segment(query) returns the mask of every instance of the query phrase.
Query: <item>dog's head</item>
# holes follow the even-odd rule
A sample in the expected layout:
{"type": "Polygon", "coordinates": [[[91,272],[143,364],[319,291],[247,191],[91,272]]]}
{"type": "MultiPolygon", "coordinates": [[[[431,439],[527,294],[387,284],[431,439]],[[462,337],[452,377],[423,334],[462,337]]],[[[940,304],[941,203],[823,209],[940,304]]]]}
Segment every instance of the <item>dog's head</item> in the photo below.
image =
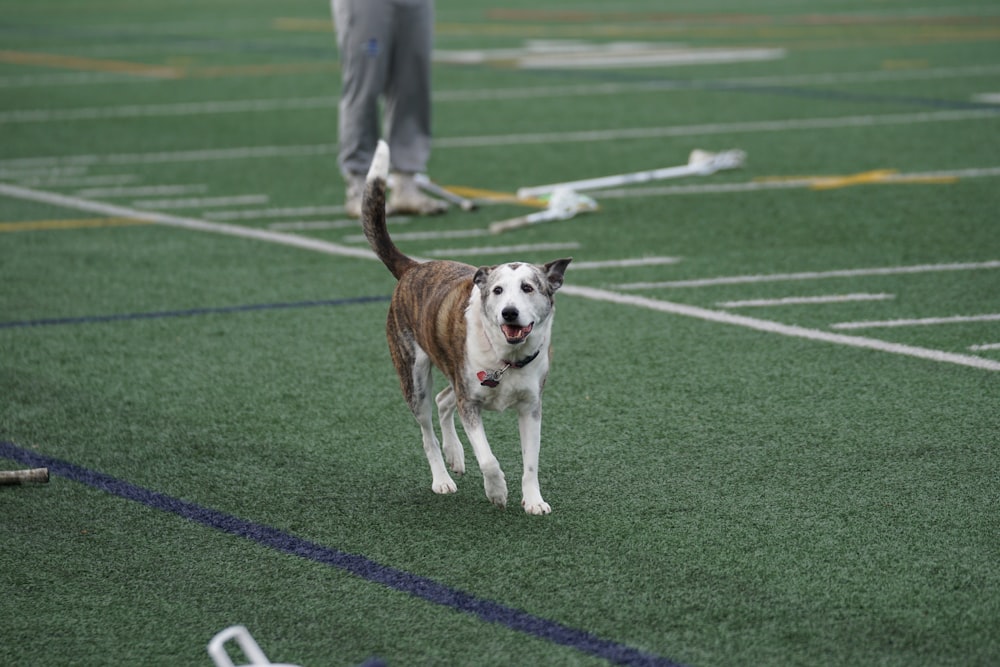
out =
{"type": "Polygon", "coordinates": [[[525,263],[511,263],[489,267],[480,267],[474,276],[474,283],[479,288],[482,302],[482,312],[488,326],[495,326],[487,332],[492,338],[497,330],[509,345],[518,345],[525,342],[533,330],[548,319],[553,309],[553,295],[562,286],[564,273],[572,258],[565,258],[550,262],[542,266],[525,263]]]}

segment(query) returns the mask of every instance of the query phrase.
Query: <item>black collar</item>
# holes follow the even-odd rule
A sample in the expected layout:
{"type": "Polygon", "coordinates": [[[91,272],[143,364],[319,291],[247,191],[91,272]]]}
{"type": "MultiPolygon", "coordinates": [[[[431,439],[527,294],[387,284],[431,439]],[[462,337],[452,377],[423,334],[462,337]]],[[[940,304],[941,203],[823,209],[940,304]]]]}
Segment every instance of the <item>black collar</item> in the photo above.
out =
{"type": "Polygon", "coordinates": [[[506,360],[500,360],[504,365],[502,369],[479,371],[477,376],[482,386],[493,387],[498,386],[503,374],[511,367],[518,368],[522,368],[526,366],[539,356],[541,348],[533,354],[518,361],[514,362],[506,360]]]}

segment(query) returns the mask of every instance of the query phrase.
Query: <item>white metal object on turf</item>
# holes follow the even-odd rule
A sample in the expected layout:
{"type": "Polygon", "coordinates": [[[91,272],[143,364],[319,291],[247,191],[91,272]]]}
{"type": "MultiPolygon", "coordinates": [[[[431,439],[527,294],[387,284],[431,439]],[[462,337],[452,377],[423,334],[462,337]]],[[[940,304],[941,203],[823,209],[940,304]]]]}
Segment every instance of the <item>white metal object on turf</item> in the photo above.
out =
{"type": "Polygon", "coordinates": [[[593,211],[598,208],[597,202],[593,199],[567,187],[559,187],[553,190],[546,209],[528,215],[491,223],[488,230],[495,234],[513,229],[545,222],[569,219],[581,212],[593,211]]]}
{"type": "Polygon", "coordinates": [[[217,667],[236,667],[226,649],[225,644],[231,640],[235,640],[243,654],[249,661],[244,667],[297,667],[293,665],[274,663],[270,661],[250,634],[246,627],[241,625],[236,625],[228,628],[215,635],[208,645],[208,653],[217,667]]]}
{"type": "Polygon", "coordinates": [[[569,188],[576,191],[592,190],[688,176],[703,176],[712,174],[718,171],[742,167],[746,159],[746,152],[737,149],[714,153],[695,148],[691,153],[685,165],[567,182],[521,188],[516,192],[519,198],[528,198],[552,192],[559,188],[569,188]]]}
{"type": "Polygon", "coordinates": [[[430,194],[441,198],[460,207],[466,211],[471,211],[477,208],[477,203],[469,199],[460,196],[435,183],[425,174],[421,173],[414,174],[414,180],[418,187],[430,194]]]}

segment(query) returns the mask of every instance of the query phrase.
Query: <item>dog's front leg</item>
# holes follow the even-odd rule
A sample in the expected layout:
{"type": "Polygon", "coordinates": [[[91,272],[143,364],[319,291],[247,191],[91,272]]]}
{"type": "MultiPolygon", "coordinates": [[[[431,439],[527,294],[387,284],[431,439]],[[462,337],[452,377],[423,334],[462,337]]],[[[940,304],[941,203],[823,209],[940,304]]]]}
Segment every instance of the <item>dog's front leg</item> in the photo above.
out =
{"type": "Polygon", "coordinates": [[[495,505],[502,508],[506,507],[507,499],[507,488],[505,476],[499,465],[498,461],[492,452],[487,440],[484,427],[478,406],[459,403],[459,413],[463,426],[484,477],[484,487],[487,498],[495,505]]]}
{"type": "Polygon", "coordinates": [[[522,405],[519,409],[519,431],[521,442],[523,466],[522,487],[522,506],[527,513],[535,515],[542,515],[551,513],[551,506],[544,501],[541,495],[538,478],[538,470],[541,430],[541,404],[538,402],[533,404],[522,405]]]}

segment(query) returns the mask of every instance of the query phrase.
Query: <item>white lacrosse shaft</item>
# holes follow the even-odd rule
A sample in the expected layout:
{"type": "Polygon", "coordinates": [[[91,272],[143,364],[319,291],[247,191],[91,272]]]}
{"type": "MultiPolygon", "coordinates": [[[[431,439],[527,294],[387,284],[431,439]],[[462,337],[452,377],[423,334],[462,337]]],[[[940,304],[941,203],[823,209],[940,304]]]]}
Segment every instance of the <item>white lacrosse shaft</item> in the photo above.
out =
{"type": "Polygon", "coordinates": [[[713,174],[718,171],[742,167],[746,158],[745,152],[740,150],[731,150],[715,153],[695,149],[691,153],[687,164],[679,166],[594,178],[568,182],[521,188],[517,191],[518,198],[530,198],[551,192],[558,188],[569,188],[576,191],[581,191],[620,186],[696,175],[700,176],[713,174]]]}
{"type": "Polygon", "coordinates": [[[36,469],[5,471],[0,471],[0,485],[17,485],[31,483],[40,483],[44,484],[49,482],[49,472],[47,468],[34,468],[36,469]]]}
{"type": "Polygon", "coordinates": [[[430,180],[426,174],[418,173],[414,175],[414,182],[424,191],[457,205],[465,211],[471,211],[476,209],[477,205],[474,201],[460,196],[444,188],[430,180]]]}

